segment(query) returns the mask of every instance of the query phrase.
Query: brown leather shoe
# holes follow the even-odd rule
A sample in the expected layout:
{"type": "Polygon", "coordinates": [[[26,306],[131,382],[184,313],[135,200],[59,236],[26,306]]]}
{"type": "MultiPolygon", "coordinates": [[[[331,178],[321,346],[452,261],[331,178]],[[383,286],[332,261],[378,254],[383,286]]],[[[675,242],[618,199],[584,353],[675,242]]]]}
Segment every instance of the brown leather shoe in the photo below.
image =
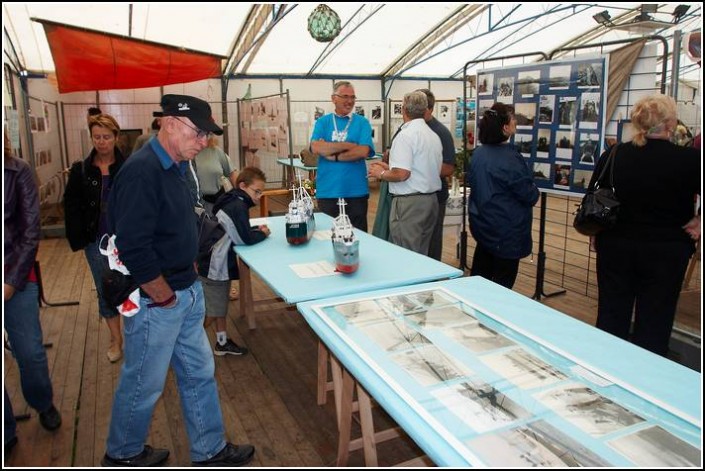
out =
{"type": "Polygon", "coordinates": [[[110,346],[107,352],[107,356],[110,362],[114,363],[120,360],[123,355],[121,346],[115,342],[111,342],[110,346]]]}

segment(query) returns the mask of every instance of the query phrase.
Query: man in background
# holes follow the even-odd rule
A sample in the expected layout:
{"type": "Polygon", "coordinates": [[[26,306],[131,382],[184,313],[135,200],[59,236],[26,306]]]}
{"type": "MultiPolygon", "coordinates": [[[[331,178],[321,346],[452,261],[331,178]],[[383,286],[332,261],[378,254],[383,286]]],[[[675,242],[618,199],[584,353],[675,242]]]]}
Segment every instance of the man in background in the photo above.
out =
{"type": "Polygon", "coordinates": [[[448,128],[436,119],[433,115],[433,111],[435,104],[435,96],[429,89],[420,89],[416,91],[422,92],[426,95],[428,103],[424,118],[426,123],[436,135],[440,138],[442,146],[442,162],[440,174],[440,178],[441,188],[436,194],[438,201],[438,214],[429,246],[428,256],[440,261],[442,256],[443,232],[443,223],[446,211],[446,203],[449,197],[447,178],[452,175],[455,169],[455,148],[452,135],[448,128]]]}

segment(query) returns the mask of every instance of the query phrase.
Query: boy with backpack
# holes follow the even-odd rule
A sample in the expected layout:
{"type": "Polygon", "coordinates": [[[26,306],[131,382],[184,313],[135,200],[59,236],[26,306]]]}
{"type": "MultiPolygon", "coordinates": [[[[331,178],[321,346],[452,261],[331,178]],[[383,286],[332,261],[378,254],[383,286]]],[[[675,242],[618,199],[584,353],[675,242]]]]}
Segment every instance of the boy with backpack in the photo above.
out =
{"type": "MultiPolygon", "coordinates": [[[[212,210],[220,226],[217,230],[210,230],[209,239],[218,238],[210,246],[199,249],[198,266],[199,277],[203,285],[206,313],[205,328],[215,321],[216,339],[214,354],[218,356],[231,355],[244,355],[248,349],[239,346],[227,337],[225,316],[228,312],[230,281],[239,278],[233,245],[253,245],[262,241],[271,233],[266,225],[250,227],[249,209],[258,204],[265,187],[266,175],[257,167],[245,167],[239,174],[234,188],[219,197],[212,210]]],[[[204,225],[202,220],[202,230],[204,230],[204,225]]]]}

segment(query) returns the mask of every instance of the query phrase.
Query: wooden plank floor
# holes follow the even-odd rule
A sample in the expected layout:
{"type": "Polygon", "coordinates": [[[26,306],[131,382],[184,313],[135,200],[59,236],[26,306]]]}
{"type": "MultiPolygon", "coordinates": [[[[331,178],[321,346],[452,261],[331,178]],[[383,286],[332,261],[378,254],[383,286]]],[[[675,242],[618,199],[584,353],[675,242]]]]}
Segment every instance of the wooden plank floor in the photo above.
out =
{"type": "MultiPolygon", "coordinates": [[[[120,364],[110,364],[105,354],[109,343],[108,329],[99,321],[93,282],[82,252],[72,253],[65,239],[46,239],[41,242],[39,254],[46,298],[51,303],[73,300],[81,301],[78,306],[42,307],[41,317],[45,341],[53,345],[47,351],[56,404],[63,416],[63,426],[55,433],[46,432],[39,424],[35,412],[27,407],[20,390],[16,363],[6,351],[4,357],[4,381],[17,414],[30,413],[31,419],[18,423],[18,444],[3,465],[20,467],[59,466],[98,467],[104,451],[113,393],[118,381],[120,364]]],[[[283,308],[257,314],[257,330],[249,330],[236,302],[231,302],[227,333],[238,343],[249,347],[250,353],[243,357],[215,357],[216,373],[228,439],[236,443],[252,443],[258,448],[252,466],[304,467],[331,466],[336,462],[337,434],[332,394],[325,406],[316,406],[316,336],[294,309],[283,308]]],[[[167,466],[190,466],[189,450],[174,376],[169,374],[164,393],[155,410],[149,440],[151,445],[172,450],[167,466]]],[[[544,304],[593,325],[596,315],[596,299],[570,290],[564,295],[543,299],[544,304]]],[[[407,438],[389,441],[378,446],[380,466],[387,466],[414,458],[422,452],[407,438]]],[[[698,265],[694,287],[683,293],[678,318],[691,318],[692,330],[700,331],[700,269],[698,265]]],[[[535,291],[535,260],[528,259],[522,262],[515,290],[530,297],[535,291]]],[[[457,266],[455,236],[448,233],[444,239],[444,261],[457,266]]],[[[255,299],[272,298],[272,293],[254,276],[255,299]]],[[[374,422],[385,428],[393,422],[377,407],[374,422]]],[[[364,462],[361,451],[351,453],[349,466],[361,466],[364,462]]],[[[551,276],[546,291],[556,290],[561,277],[551,276]]],[[[370,198],[370,228],[376,208],[377,195],[370,198]]],[[[565,243],[563,236],[555,235],[551,244],[565,243]]],[[[471,258],[474,245],[470,238],[468,251],[471,258]]],[[[360,436],[357,424],[352,437],[360,436]]]]}

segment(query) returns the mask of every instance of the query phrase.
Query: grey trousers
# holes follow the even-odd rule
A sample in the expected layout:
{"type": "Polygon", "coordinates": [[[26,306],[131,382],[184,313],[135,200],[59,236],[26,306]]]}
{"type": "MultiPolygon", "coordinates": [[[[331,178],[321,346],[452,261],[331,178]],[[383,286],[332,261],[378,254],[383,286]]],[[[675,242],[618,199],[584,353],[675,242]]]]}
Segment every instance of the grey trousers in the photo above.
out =
{"type": "Polygon", "coordinates": [[[438,214],[438,201],[435,193],[430,194],[417,194],[406,196],[395,196],[392,201],[390,216],[390,241],[395,244],[427,256],[438,214]]]}

